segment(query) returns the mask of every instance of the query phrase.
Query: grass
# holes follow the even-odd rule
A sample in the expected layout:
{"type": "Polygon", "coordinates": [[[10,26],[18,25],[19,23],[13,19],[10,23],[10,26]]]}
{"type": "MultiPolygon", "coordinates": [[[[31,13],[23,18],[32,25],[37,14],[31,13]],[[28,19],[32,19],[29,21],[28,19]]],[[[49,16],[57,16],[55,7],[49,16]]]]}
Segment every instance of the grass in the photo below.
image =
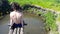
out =
{"type": "Polygon", "coordinates": [[[60,11],[60,0],[7,0],[10,2],[17,2],[21,5],[27,4],[31,4],[38,5],[44,8],[47,8],[52,9],[56,11],[60,11]]]}
{"type": "Polygon", "coordinates": [[[57,21],[60,21],[60,14],[57,19],[57,21]]]}
{"type": "Polygon", "coordinates": [[[48,12],[42,16],[46,17],[45,18],[46,22],[46,28],[49,29],[53,30],[54,31],[55,30],[56,32],[57,28],[56,25],[57,27],[56,23],[56,19],[55,16],[52,12],[48,12]]]}

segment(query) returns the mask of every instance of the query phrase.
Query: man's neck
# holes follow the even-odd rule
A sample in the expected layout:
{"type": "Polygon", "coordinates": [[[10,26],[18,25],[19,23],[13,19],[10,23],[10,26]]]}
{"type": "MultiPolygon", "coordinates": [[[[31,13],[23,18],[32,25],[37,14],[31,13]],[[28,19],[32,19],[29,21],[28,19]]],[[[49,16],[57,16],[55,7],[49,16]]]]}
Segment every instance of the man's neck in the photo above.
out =
{"type": "Polygon", "coordinates": [[[17,10],[14,10],[15,13],[17,10]]]}

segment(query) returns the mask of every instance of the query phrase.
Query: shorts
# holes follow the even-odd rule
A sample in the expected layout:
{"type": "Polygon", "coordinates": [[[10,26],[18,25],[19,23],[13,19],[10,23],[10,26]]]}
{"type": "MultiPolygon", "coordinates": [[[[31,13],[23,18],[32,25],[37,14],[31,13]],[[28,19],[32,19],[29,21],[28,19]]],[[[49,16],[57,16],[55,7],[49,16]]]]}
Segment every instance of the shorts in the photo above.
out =
{"type": "Polygon", "coordinates": [[[22,26],[21,22],[20,24],[16,24],[14,23],[11,28],[12,29],[19,28],[17,27],[21,28],[22,26]]]}

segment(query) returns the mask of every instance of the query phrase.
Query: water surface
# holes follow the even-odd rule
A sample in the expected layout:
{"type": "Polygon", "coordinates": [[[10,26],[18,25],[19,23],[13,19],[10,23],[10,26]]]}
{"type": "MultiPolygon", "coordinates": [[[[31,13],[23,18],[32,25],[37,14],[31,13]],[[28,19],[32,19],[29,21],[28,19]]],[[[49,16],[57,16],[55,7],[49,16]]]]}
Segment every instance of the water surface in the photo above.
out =
{"type": "MultiPolygon", "coordinates": [[[[44,27],[44,24],[40,17],[39,17],[32,15],[28,14],[24,14],[24,19],[27,24],[28,25],[23,27],[25,27],[24,30],[24,34],[46,34],[46,33],[43,27],[44,27]]],[[[0,19],[0,34],[8,34],[9,28],[8,24],[9,22],[9,15],[5,16],[1,21],[0,19]]]]}

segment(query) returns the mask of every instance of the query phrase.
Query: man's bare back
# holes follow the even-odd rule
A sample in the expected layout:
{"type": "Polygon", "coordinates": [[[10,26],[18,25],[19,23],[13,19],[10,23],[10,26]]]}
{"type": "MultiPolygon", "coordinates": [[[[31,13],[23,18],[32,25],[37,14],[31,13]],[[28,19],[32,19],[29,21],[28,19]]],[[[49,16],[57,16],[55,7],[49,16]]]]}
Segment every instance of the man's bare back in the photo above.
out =
{"type": "Polygon", "coordinates": [[[17,24],[22,23],[22,13],[17,11],[14,11],[10,13],[10,20],[13,22],[11,23],[16,23],[17,24]]]}

